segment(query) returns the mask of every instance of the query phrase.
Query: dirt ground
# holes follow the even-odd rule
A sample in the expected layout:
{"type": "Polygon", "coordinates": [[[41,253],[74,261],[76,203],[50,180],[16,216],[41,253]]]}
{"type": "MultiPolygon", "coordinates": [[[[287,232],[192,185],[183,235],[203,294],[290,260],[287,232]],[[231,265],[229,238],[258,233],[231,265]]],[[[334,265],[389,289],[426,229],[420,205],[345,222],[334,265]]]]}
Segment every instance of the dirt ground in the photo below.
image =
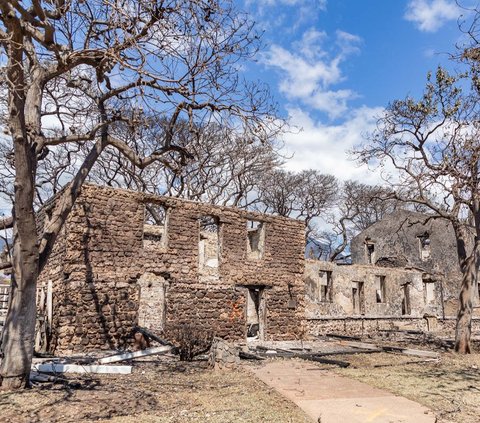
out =
{"type": "MultiPolygon", "coordinates": [[[[306,423],[310,421],[302,411],[252,376],[251,372],[244,369],[236,371],[211,371],[204,362],[182,363],[176,361],[152,360],[135,364],[132,375],[113,376],[103,375],[70,376],[60,384],[41,383],[32,389],[14,393],[0,393],[0,421],[16,423],[82,422],[148,423],[153,422],[166,423],[201,422],[216,423],[239,422],[306,423]]],[[[427,361],[419,357],[382,353],[338,356],[334,358],[351,362],[350,368],[342,369],[330,365],[318,364],[320,368],[350,377],[416,401],[432,409],[438,417],[438,422],[476,423],[480,421],[478,406],[480,402],[480,354],[465,356],[444,353],[438,361],[427,361]]]]}
{"type": "Polygon", "coordinates": [[[419,357],[382,353],[341,356],[337,358],[351,362],[351,367],[344,369],[336,369],[335,371],[345,376],[351,377],[376,387],[385,389],[391,392],[418,402],[430,408],[436,413],[439,423],[453,422],[458,423],[478,423],[480,419],[480,354],[461,356],[450,353],[444,353],[438,361],[425,361],[419,357]]]}
{"type": "Polygon", "coordinates": [[[135,363],[133,374],[120,376],[94,375],[79,378],[71,376],[64,383],[58,384],[43,383],[31,389],[15,393],[0,393],[0,421],[13,423],[84,422],[149,423],[211,422],[216,423],[237,422],[306,423],[310,421],[301,410],[259,381],[246,371],[214,371],[207,369],[205,363],[151,362],[135,363]]]}

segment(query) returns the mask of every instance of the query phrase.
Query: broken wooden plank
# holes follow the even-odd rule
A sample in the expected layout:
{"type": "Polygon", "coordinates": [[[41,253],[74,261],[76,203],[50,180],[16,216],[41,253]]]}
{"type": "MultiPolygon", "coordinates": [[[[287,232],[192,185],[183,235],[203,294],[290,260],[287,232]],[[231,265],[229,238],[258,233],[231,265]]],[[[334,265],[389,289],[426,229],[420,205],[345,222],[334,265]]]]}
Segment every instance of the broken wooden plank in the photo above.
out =
{"type": "Polygon", "coordinates": [[[345,361],[328,359],[315,355],[312,355],[306,354],[299,357],[300,358],[306,359],[312,361],[318,362],[323,364],[327,364],[334,365],[344,368],[349,367],[350,363],[345,361]]]}
{"type": "Polygon", "coordinates": [[[339,334],[331,333],[327,333],[326,336],[329,337],[341,339],[356,341],[361,341],[361,339],[360,337],[350,336],[339,334]]]}
{"type": "Polygon", "coordinates": [[[139,351],[131,352],[105,357],[98,360],[99,364],[105,364],[123,361],[135,358],[143,357],[153,355],[160,354],[164,354],[169,352],[173,349],[169,346],[162,346],[160,347],[154,347],[139,351]]]}
{"type": "Polygon", "coordinates": [[[241,359],[254,360],[265,360],[265,357],[263,357],[259,355],[248,352],[243,351],[239,351],[239,356],[241,359]]]}
{"type": "Polygon", "coordinates": [[[261,345],[257,345],[259,346],[256,346],[257,350],[265,351],[269,353],[270,354],[280,353],[291,354],[298,353],[298,351],[293,351],[289,349],[287,349],[276,347],[266,347],[261,345]]]}
{"type": "Polygon", "coordinates": [[[259,353],[267,356],[272,357],[272,355],[276,357],[287,358],[298,358],[318,362],[325,364],[337,365],[344,368],[349,366],[350,364],[349,362],[337,360],[327,359],[322,357],[321,354],[303,353],[294,352],[282,349],[275,349],[275,354],[269,354],[269,350],[265,350],[259,353]]]}
{"type": "Polygon", "coordinates": [[[362,342],[352,341],[346,341],[340,340],[335,342],[340,345],[354,348],[371,350],[376,351],[381,351],[381,347],[380,347],[375,344],[362,342]]]}
{"type": "Polygon", "coordinates": [[[30,381],[33,382],[42,382],[40,383],[49,382],[54,382],[55,380],[55,376],[53,376],[36,372],[32,371],[30,374],[30,381]]]}
{"type": "Polygon", "coordinates": [[[429,359],[410,361],[398,363],[381,364],[373,365],[374,368],[390,367],[407,365],[414,364],[418,364],[434,362],[438,362],[438,359],[431,358],[427,358],[429,359]]]}
{"type": "Polygon", "coordinates": [[[306,360],[318,362],[323,364],[327,364],[334,365],[344,368],[349,367],[350,363],[345,361],[328,359],[322,357],[318,355],[312,354],[299,354],[297,353],[289,355],[286,354],[284,355],[280,353],[280,356],[282,356],[285,358],[298,358],[306,360]]]}
{"type": "Polygon", "coordinates": [[[435,358],[439,358],[440,354],[436,352],[430,351],[412,349],[400,347],[390,346],[381,346],[382,350],[386,352],[398,353],[422,357],[435,358]]]}
{"type": "Polygon", "coordinates": [[[173,347],[175,346],[171,343],[161,338],[152,332],[152,331],[145,328],[136,326],[133,331],[139,332],[148,337],[152,340],[162,345],[167,346],[173,347]]]}
{"type": "Polygon", "coordinates": [[[426,332],[418,330],[398,329],[378,329],[378,332],[383,333],[390,333],[405,334],[420,335],[424,335],[426,332]]]}
{"type": "Polygon", "coordinates": [[[48,373],[87,373],[110,374],[130,374],[132,370],[132,366],[118,366],[96,365],[81,365],[71,364],[49,363],[42,364],[37,364],[32,366],[32,370],[37,372],[48,373]]]}
{"type": "Polygon", "coordinates": [[[438,358],[439,354],[435,352],[422,350],[412,349],[403,347],[391,346],[378,345],[361,342],[347,341],[337,341],[338,344],[355,348],[366,349],[370,349],[377,352],[384,351],[384,352],[399,353],[422,357],[434,358],[438,358]]]}
{"type": "Polygon", "coordinates": [[[366,349],[358,348],[354,348],[356,349],[342,350],[338,350],[326,352],[314,353],[313,354],[317,356],[323,356],[342,355],[362,354],[366,354],[377,353],[383,351],[380,349],[376,349],[370,348],[366,349]]]}
{"type": "Polygon", "coordinates": [[[265,350],[270,350],[273,348],[268,348],[264,346],[260,345],[258,345],[254,347],[258,350],[262,350],[267,351],[265,350]]]}

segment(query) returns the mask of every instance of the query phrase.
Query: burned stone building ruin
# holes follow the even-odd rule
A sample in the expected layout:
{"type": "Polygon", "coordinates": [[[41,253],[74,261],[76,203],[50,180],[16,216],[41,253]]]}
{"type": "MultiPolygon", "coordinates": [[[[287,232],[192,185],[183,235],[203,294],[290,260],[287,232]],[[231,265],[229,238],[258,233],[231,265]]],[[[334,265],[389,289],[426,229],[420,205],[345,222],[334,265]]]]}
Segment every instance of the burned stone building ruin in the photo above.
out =
{"type": "MultiPolygon", "coordinates": [[[[229,340],[242,340],[249,336],[256,336],[261,339],[294,339],[299,334],[304,314],[304,226],[302,222],[287,218],[266,215],[168,197],[158,197],[125,190],[86,185],[66,222],[47,266],[40,276],[39,297],[52,297],[47,344],[50,351],[71,352],[89,349],[110,349],[128,345],[135,325],[162,331],[171,325],[187,323],[229,340]]],[[[40,309],[49,309],[41,304],[40,309]]]]}
{"type": "MultiPolygon", "coordinates": [[[[378,267],[412,269],[422,273],[422,279],[428,301],[442,305],[441,316],[456,316],[458,309],[458,295],[462,277],[459,267],[456,249],[456,242],[454,233],[450,223],[443,219],[435,219],[427,214],[418,213],[407,211],[397,211],[371,226],[356,236],[351,243],[352,262],[356,264],[370,264],[378,267]]],[[[478,305],[478,292],[476,301],[478,305]]]]}
{"type": "MultiPolygon", "coordinates": [[[[376,224],[359,235],[352,242],[353,265],[344,265],[305,258],[305,224],[297,220],[168,197],[162,197],[108,187],[85,185],[64,226],[47,265],[40,276],[37,303],[39,314],[36,348],[60,353],[129,347],[134,327],[139,326],[161,333],[184,324],[232,341],[301,339],[333,332],[360,334],[386,329],[403,328],[426,330],[454,329],[456,305],[451,303],[458,293],[458,273],[453,257],[452,236],[444,222],[432,220],[419,221],[420,215],[402,212],[376,224]],[[401,225],[392,230],[392,221],[401,225]],[[451,286],[445,282],[451,276],[451,286]]],[[[41,213],[42,219],[48,219],[54,200],[41,213]]],[[[474,318],[473,329],[477,330],[479,320],[474,318]]]]}
{"type": "Polygon", "coordinates": [[[456,256],[456,245],[453,230],[449,222],[443,219],[435,219],[428,215],[404,210],[400,210],[389,215],[367,228],[352,239],[351,246],[352,262],[359,264],[371,264],[388,267],[407,267],[414,268],[431,273],[453,273],[458,272],[458,262],[456,256]]]}

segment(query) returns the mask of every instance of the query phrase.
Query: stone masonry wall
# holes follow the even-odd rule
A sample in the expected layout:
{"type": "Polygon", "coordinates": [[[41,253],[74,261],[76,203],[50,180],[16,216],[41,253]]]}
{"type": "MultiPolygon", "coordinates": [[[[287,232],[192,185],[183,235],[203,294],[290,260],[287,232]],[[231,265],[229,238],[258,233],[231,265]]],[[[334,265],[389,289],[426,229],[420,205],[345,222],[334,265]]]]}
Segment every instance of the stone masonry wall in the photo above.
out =
{"type": "MultiPolygon", "coordinates": [[[[368,254],[366,248],[366,242],[372,243],[374,247],[374,264],[381,266],[414,268],[431,274],[442,285],[444,306],[446,315],[455,316],[458,309],[458,297],[462,276],[460,272],[456,250],[456,242],[453,228],[448,221],[441,219],[428,219],[429,215],[405,211],[397,211],[371,226],[352,239],[351,246],[352,260],[354,264],[368,264],[368,254]],[[429,252],[428,257],[422,256],[419,237],[427,233],[429,238],[429,252]]],[[[476,305],[480,305],[477,292],[475,298],[476,305]]]]}
{"type": "MultiPolygon", "coordinates": [[[[339,333],[349,335],[367,335],[376,331],[393,329],[435,331],[446,333],[454,333],[456,317],[443,317],[440,281],[426,283],[422,271],[380,267],[373,265],[357,265],[343,266],[332,263],[306,259],[305,270],[306,291],[305,296],[305,323],[307,334],[315,336],[324,335],[328,333],[339,333]],[[365,314],[360,314],[353,309],[352,282],[364,282],[365,314]],[[332,288],[331,300],[319,300],[318,288],[326,281],[320,277],[325,272],[331,272],[332,288]],[[409,284],[410,313],[402,314],[403,287],[405,283],[409,284]],[[384,278],[385,288],[383,302],[377,302],[377,281],[380,276],[384,278]],[[433,298],[428,298],[426,284],[431,284],[433,298]]],[[[472,333],[477,333],[480,329],[480,320],[477,316],[472,322],[472,333]]]]}
{"type": "Polygon", "coordinates": [[[218,336],[234,340],[244,339],[246,335],[246,303],[247,287],[265,287],[266,315],[265,339],[285,339],[299,336],[304,315],[304,225],[299,221],[166,197],[155,197],[125,190],[86,185],[65,225],[65,243],[61,259],[61,282],[54,284],[54,315],[55,329],[53,343],[57,351],[69,352],[122,347],[130,342],[132,329],[139,321],[156,330],[183,322],[196,325],[202,330],[212,331],[218,336]],[[219,270],[199,278],[199,219],[206,215],[219,217],[219,270]],[[148,248],[143,248],[143,232],[145,203],[160,203],[167,211],[164,240],[156,245],[149,240],[148,248]],[[263,258],[254,260],[247,258],[247,219],[259,220],[265,223],[265,246],[263,258]],[[164,312],[158,302],[163,301],[165,297],[164,312]],[[155,313],[156,303],[160,311],[155,313]],[[164,291],[156,285],[162,284],[164,291]]]}
{"type": "MultiPolygon", "coordinates": [[[[353,308],[352,283],[357,282],[363,282],[364,296],[364,316],[371,317],[421,317],[425,314],[434,315],[440,315],[439,301],[426,302],[425,289],[421,272],[410,270],[377,267],[372,265],[359,265],[343,266],[332,263],[312,260],[306,260],[305,272],[306,290],[306,304],[305,309],[307,318],[325,317],[348,317],[362,314],[353,308]],[[331,301],[319,301],[318,297],[312,296],[312,287],[320,284],[320,272],[327,272],[331,272],[333,294],[332,292],[331,301]],[[402,315],[402,301],[405,294],[404,287],[408,283],[408,289],[410,312],[402,315]],[[377,298],[377,283],[379,276],[384,278],[384,298],[379,302],[377,298]]],[[[438,294],[438,286],[434,292],[438,294]]]]}
{"type": "MultiPolygon", "coordinates": [[[[340,334],[352,336],[366,336],[377,333],[380,331],[399,330],[411,330],[435,332],[439,333],[443,336],[447,335],[454,338],[456,322],[456,318],[434,319],[434,322],[430,328],[428,322],[433,320],[419,317],[404,318],[370,317],[351,317],[337,318],[333,317],[323,318],[318,317],[316,318],[307,318],[306,323],[307,332],[311,336],[324,336],[330,333],[340,334]]],[[[472,333],[476,334],[480,333],[480,319],[475,317],[472,321],[472,333]]]]}

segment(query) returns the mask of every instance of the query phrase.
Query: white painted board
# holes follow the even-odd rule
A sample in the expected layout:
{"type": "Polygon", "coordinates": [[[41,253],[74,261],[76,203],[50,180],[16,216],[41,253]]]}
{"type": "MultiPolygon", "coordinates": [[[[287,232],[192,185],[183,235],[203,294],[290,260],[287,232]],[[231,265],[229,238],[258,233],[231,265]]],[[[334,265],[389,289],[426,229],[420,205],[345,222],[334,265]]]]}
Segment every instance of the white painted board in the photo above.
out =
{"type": "Polygon", "coordinates": [[[118,366],[96,365],[82,365],[70,364],[48,363],[42,364],[36,364],[31,367],[33,371],[48,373],[88,373],[111,374],[130,374],[132,370],[132,366],[118,366]]]}

